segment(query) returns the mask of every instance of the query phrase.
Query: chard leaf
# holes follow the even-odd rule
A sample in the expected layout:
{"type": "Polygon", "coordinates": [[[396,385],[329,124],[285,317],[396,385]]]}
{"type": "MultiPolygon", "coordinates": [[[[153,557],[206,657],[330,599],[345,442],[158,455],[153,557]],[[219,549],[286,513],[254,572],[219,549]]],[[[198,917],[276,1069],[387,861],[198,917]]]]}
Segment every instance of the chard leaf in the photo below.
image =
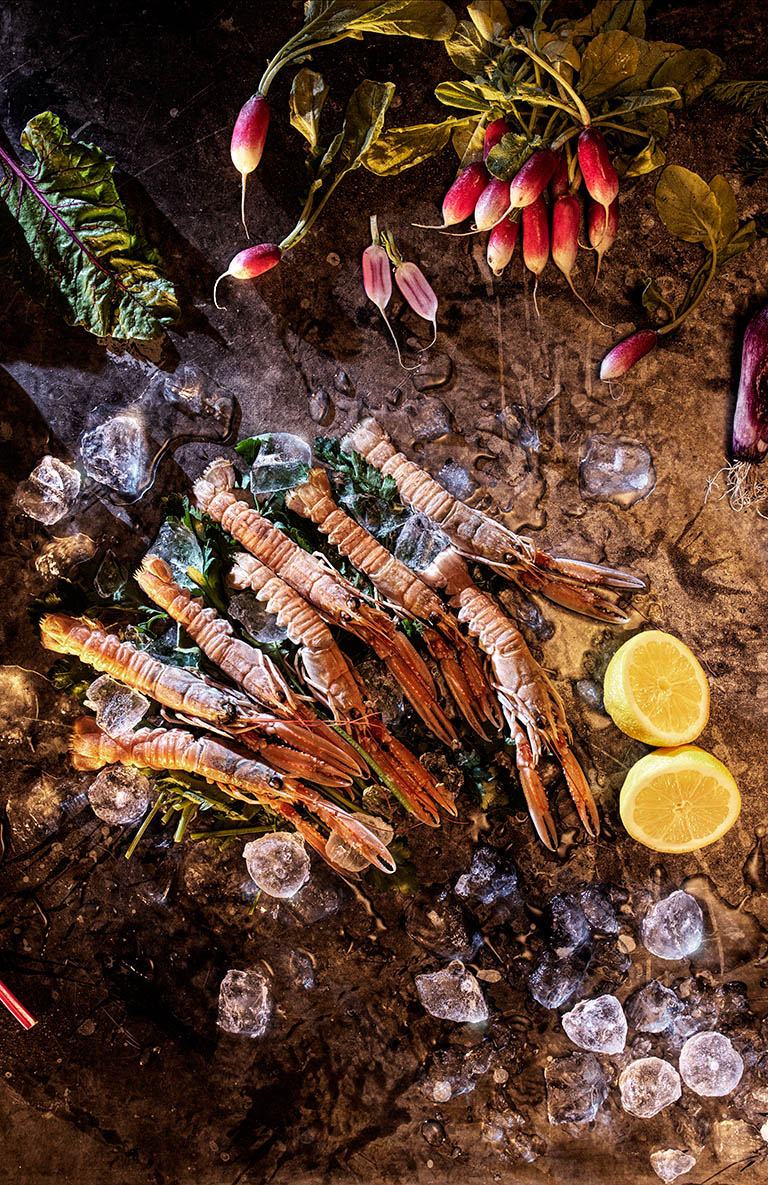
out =
{"type": "Polygon", "coordinates": [[[734,161],[736,169],[749,181],[756,180],[768,171],[768,119],[763,119],[758,121],[738,147],[734,161]]]}
{"type": "Polygon", "coordinates": [[[665,169],[656,187],[655,199],[658,213],[667,230],[672,234],[688,242],[699,243],[709,247],[716,242],[721,231],[721,210],[717,195],[699,175],[681,166],[671,165],[665,169]]]}
{"type": "Polygon", "coordinates": [[[34,174],[28,174],[0,149],[2,234],[0,260],[13,279],[48,306],[56,309],[69,324],[80,326],[99,337],[125,341],[150,341],[162,335],[164,327],[176,321],[180,311],[174,288],[163,273],[159,254],[147,244],[137,218],[124,206],[113,178],[114,160],[92,145],[73,141],[57,117],[48,111],[29,120],[20,141],[37,158],[34,174]]]}
{"type": "Polygon", "coordinates": [[[705,97],[715,99],[754,114],[762,112],[768,105],[768,81],[760,80],[717,82],[708,87],[705,97]]]}
{"type": "Polygon", "coordinates": [[[493,105],[498,106],[503,100],[503,95],[495,87],[477,82],[470,83],[464,82],[445,82],[439,84],[435,90],[435,97],[444,105],[477,112],[487,112],[493,105]]]}
{"type": "Polygon", "coordinates": [[[364,155],[363,164],[366,169],[378,175],[394,175],[413,167],[442,151],[449,142],[455,129],[467,126],[473,129],[475,122],[474,117],[462,118],[451,118],[437,124],[424,124],[390,129],[379,136],[364,155]]]}
{"type": "Polygon", "coordinates": [[[502,37],[511,31],[511,23],[507,10],[502,0],[475,0],[467,8],[468,15],[483,39],[489,42],[502,37]]]}
{"type": "Polygon", "coordinates": [[[305,67],[294,78],[289,99],[291,123],[307,141],[314,152],[317,148],[319,136],[319,122],[322,109],[328,93],[328,88],[320,74],[305,67]]]}
{"type": "Polygon", "coordinates": [[[626,32],[617,30],[608,32],[600,33],[590,41],[583,52],[579,82],[581,95],[588,100],[606,94],[626,80],[634,76],[639,62],[639,53],[636,38],[626,32]]]}
{"type": "Polygon", "coordinates": [[[525,162],[543,142],[539,136],[530,137],[523,133],[510,132],[504,135],[501,141],[492,148],[485,162],[490,174],[502,180],[511,180],[525,162]]]}
{"type": "Polygon", "coordinates": [[[450,39],[445,42],[445,49],[452,62],[457,69],[473,78],[484,73],[488,67],[494,64],[494,50],[491,44],[481,36],[474,24],[467,21],[460,21],[450,39]]]}
{"type": "Polygon", "coordinates": [[[358,38],[364,33],[407,36],[421,39],[444,40],[451,36],[456,22],[454,12],[440,0],[354,0],[310,0],[305,6],[305,32],[307,41],[318,41],[341,33],[358,38]]]}
{"type": "Polygon", "coordinates": [[[672,105],[680,100],[680,93],[673,87],[652,88],[643,92],[625,94],[617,106],[611,106],[610,111],[603,115],[596,117],[593,122],[599,123],[601,119],[609,119],[613,120],[616,116],[662,106],[672,105]]]}
{"type": "Polygon", "coordinates": [[[718,56],[703,48],[692,49],[682,49],[666,60],[653,75],[652,82],[653,87],[673,86],[679,91],[683,105],[689,105],[701,96],[703,92],[715,82],[724,68],[724,64],[718,56]]]}
{"type": "Polygon", "coordinates": [[[395,85],[391,83],[379,83],[366,78],[354,91],[348,103],[342,130],[334,139],[321,161],[318,175],[324,182],[332,172],[334,184],[346,174],[362,164],[363,158],[382,131],[387,110],[395,92],[395,85]]]}

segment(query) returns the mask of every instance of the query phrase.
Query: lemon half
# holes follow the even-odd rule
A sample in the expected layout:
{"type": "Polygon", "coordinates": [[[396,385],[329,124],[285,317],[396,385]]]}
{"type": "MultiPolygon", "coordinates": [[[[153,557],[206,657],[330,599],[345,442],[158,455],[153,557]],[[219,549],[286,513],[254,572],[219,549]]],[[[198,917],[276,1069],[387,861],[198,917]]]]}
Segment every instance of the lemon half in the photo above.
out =
{"type": "Polygon", "coordinates": [[[651,630],[636,635],[623,644],[610,661],[604,678],[604,702],[606,710],[618,727],[628,735],[648,745],[673,747],[685,744],[697,738],[708,721],[710,700],[707,679],[701,665],[687,646],[677,638],[661,631],[651,630]]]}
{"type": "Polygon", "coordinates": [[[692,744],[674,748],[658,750],[638,760],[628,772],[620,794],[620,815],[625,828],[634,839],[657,852],[680,853],[698,850],[718,840],[736,822],[741,806],[740,794],[735,781],[725,765],[712,755],[692,744]]]}

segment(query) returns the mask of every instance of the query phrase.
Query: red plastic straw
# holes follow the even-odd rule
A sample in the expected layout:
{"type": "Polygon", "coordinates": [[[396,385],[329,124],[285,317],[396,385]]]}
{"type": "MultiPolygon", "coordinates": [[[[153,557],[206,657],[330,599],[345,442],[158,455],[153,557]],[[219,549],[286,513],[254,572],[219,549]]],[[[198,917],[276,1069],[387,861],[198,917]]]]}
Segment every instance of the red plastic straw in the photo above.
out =
{"type": "Polygon", "coordinates": [[[0,1002],[6,1007],[22,1026],[25,1030],[29,1030],[37,1023],[35,1019],[5,985],[0,980],[0,1002]]]}

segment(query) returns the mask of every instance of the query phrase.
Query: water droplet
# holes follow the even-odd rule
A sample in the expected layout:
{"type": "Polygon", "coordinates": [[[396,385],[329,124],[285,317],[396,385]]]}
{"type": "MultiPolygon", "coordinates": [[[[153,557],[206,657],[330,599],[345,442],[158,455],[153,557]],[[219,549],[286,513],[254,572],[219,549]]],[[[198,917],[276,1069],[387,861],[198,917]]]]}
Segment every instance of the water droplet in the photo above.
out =
{"type": "Polygon", "coordinates": [[[351,395],[354,391],[354,387],[349,375],[343,370],[339,370],[334,376],[333,382],[335,390],[342,394],[351,395]]]}
{"type": "Polygon", "coordinates": [[[310,395],[308,403],[308,409],[310,417],[314,422],[324,426],[330,424],[333,420],[335,410],[331,398],[327,392],[320,387],[310,395]]]}

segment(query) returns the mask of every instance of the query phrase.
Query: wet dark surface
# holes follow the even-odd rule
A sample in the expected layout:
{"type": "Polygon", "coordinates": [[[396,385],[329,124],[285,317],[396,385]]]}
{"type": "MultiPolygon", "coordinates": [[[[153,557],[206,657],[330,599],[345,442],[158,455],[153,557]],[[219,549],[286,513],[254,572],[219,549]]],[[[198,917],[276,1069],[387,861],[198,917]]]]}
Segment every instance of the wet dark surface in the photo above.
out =
{"type": "MultiPolygon", "coordinates": [[[[563,843],[554,856],[536,845],[515,784],[506,803],[483,811],[465,797],[458,821],[434,832],[401,821],[419,882],[414,897],[363,886],[359,895],[315,865],[308,906],[251,911],[239,849],[218,853],[155,831],[126,862],[127,835],[96,820],[66,756],[67,726],[80,709],[43,678],[50,664],[25,613],[45,585],[34,558],[50,539],[80,530],[133,561],[142,555],[162,516],[161,495],[189,484],[214,446],[187,443],[162,459],[153,491],[133,507],[103,506],[89,488],[73,518],[44,529],[12,507],[12,491],[47,451],[76,462],[78,439],[97,405],[123,406],[139,398],[150,380],[147,362],[108,354],[87,336],[47,320],[10,288],[0,292],[4,537],[0,740],[3,752],[0,975],[40,1021],[27,1035],[0,1015],[2,1181],[118,1181],[122,1185],[405,1180],[656,1181],[647,1157],[654,1149],[687,1148],[699,1157],[688,1180],[763,1181],[767,1162],[758,1130],[768,1117],[766,1048],[768,878],[763,847],[768,726],[765,644],[766,522],[704,495],[724,460],[741,330],[768,294],[765,245],[730,267],[681,333],[629,380],[610,392],[594,376],[605,346],[636,323],[635,289],[647,270],[674,287],[695,252],[665,238],[654,215],[652,179],[637,181],[622,198],[622,230],[593,305],[613,331],[591,322],[550,266],[539,285],[540,321],[518,261],[494,283],[473,240],[439,241],[410,222],[432,222],[454,166],[449,154],[391,182],[357,172],[339,191],[314,235],[257,286],[224,283],[222,313],[210,301],[213,280],[239,246],[236,179],[227,154],[230,121],[268,56],[297,27],[301,5],[269,3],[204,9],[180,3],[133,13],[122,5],[17,3],[5,12],[2,123],[14,145],[27,119],[48,107],[118,158],[185,301],[184,326],[161,361],[195,363],[233,392],[241,405],[242,433],[275,429],[338,434],[373,409],[404,447],[436,473],[449,461],[490,494],[511,525],[525,525],[553,551],[630,568],[650,579],[651,594],[636,601],[645,621],[683,636],[711,676],[712,716],[700,743],[728,763],[743,792],[742,817],[723,842],[692,856],[658,858],[625,838],[616,807],[624,772],[645,750],[618,732],[600,709],[599,684],[608,659],[625,635],[542,603],[536,613],[515,599],[535,653],[557,677],[605,823],[599,842],[589,842],[551,771],[563,843]],[[619,934],[594,934],[579,995],[614,989],[622,1000],[652,976],[676,987],[691,1013],[733,1035],[747,1067],[735,1096],[710,1101],[689,1093],[653,1121],[622,1113],[615,1084],[623,1058],[600,1056],[611,1089],[593,1124],[554,1126],[546,1119],[544,1066],[573,1050],[557,1020],[522,988],[524,971],[542,947],[542,912],[552,894],[597,881],[624,887],[619,934]],[[375,211],[423,265],[440,297],[440,337],[415,386],[398,370],[386,332],[360,290],[359,259],[375,211]],[[628,509],[579,495],[579,459],[595,434],[626,437],[649,448],[658,484],[628,509]],[[690,963],[661,964],[639,948],[636,918],[655,894],[685,885],[703,903],[708,939],[690,963]],[[427,1016],[417,999],[413,975],[436,970],[457,952],[481,977],[492,1023],[477,1031],[427,1016]],[[217,987],[229,967],[271,971],[276,1008],[268,1036],[251,1042],[216,1029],[217,987]],[[479,840],[510,851],[520,870],[519,891],[488,904],[452,892],[479,840]],[[449,1080],[469,1089],[435,1103],[435,1085],[449,1080]]],[[[761,4],[656,4],[648,35],[722,52],[729,77],[766,76],[761,4]]],[[[428,83],[443,66],[439,48],[381,41],[317,56],[338,105],[362,77],[405,79],[397,122],[437,118],[428,83]]],[[[295,221],[303,179],[300,147],[287,127],[285,75],[274,89],[274,119],[262,166],[250,183],[251,223],[265,241],[281,237],[295,221]]],[[[704,104],[674,124],[667,156],[709,176],[726,168],[741,116],[704,104]]],[[[667,1036],[631,1032],[628,1047],[637,1056],[673,1050],[667,1036]]],[[[737,185],[743,216],[768,206],[768,185],[737,185]]],[[[424,330],[398,312],[400,337],[424,330]]]]}

